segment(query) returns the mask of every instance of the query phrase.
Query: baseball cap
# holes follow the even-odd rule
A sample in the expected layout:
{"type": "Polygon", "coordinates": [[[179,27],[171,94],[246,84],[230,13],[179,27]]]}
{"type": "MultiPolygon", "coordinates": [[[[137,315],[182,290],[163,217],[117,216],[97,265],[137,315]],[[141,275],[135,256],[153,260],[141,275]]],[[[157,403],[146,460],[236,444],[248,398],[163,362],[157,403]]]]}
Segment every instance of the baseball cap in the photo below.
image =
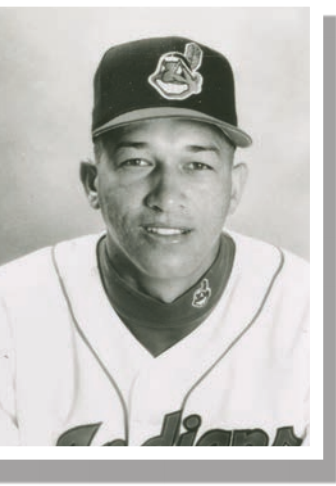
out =
{"type": "Polygon", "coordinates": [[[104,55],[99,65],[94,78],[94,103],[92,125],[92,135],[93,139],[104,133],[118,127],[137,121],[160,117],[179,117],[209,123],[220,128],[233,144],[239,147],[248,147],[252,142],[251,137],[238,127],[235,98],[234,78],[232,69],[227,59],[220,53],[204,45],[184,37],[162,37],[137,40],[112,47],[104,55]]]}

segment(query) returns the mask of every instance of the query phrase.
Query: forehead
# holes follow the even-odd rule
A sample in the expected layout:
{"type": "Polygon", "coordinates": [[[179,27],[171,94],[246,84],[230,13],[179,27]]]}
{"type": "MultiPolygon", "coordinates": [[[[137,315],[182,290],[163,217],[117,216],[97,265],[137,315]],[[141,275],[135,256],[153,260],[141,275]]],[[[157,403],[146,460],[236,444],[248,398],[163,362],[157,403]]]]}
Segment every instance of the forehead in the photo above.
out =
{"type": "Polygon", "coordinates": [[[221,130],[217,127],[207,123],[176,117],[171,117],[167,118],[158,118],[133,122],[123,127],[117,128],[107,133],[104,137],[104,141],[108,141],[116,145],[126,140],[132,142],[143,142],[152,145],[165,143],[169,146],[175,145],[179,147],[188,146],[192,144],[197,145],[205,145],[214,144],[221,150],[233,152],[234,148],[221,130]]]}

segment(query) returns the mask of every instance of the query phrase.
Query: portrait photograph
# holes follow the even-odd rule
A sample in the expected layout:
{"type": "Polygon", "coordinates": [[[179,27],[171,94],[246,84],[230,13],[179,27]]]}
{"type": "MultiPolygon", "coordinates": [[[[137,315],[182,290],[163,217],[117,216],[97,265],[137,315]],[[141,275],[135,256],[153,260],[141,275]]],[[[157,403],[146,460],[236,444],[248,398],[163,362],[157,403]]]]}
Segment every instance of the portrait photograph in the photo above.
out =
{"type": "Polygon", "coordinates": [[[60,7],[0,8],[0,85],[2,96],[0,115],[0,455],[2,459],[298,459],[322,458],[321,399],[320,335],[314,319],[314,364],[309,324],[310,306],[311,127],[310,122],[311,14],[309,7],[60,7]],[[314,416],[310,406],[311,367],[314,373],[314,416]]]}

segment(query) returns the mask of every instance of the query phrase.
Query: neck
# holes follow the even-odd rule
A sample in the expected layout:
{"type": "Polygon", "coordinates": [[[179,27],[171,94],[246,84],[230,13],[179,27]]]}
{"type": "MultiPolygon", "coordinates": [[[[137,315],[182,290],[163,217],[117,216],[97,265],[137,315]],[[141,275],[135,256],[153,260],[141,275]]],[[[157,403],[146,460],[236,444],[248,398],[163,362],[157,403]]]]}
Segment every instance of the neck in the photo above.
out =
{"type": "Polygon", "coordinates": [[[101,243],[99,251],[99,257],[104,278],[108,283],[110,271],[114,269],[118,273],[120,278],[135,290],[148,295],[156,299],[165,303],[171,303],[184,293],[197,282],[210,267],[214,261],[218,253],[218,245],[214,250],[196,271],[191,275],[171,279],[167,278],[158,278],[146,275],[133,265],[125,255],[117,249],[115,245],[106,237],[101,243]]]}

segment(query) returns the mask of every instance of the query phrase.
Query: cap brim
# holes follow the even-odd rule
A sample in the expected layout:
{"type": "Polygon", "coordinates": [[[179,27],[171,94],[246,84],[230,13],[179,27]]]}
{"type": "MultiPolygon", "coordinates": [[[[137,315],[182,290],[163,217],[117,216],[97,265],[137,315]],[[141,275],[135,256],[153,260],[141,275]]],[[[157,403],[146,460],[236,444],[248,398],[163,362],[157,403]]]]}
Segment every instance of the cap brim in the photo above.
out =
{"type": "Polygon", "coordinates": [[[112,129],[126,125],[133,122],[162,117],[175,117],[184,118],[207,123],[214,125],[221,129],[223,132],[232,142],[236,146],[244,148],[249,146],[253,143],[251,137],[246,133],[237,127],[210,116],[198,111],[189,109],[174,107],[156,107],[152,108],[146,108],[132,111],[121,115],[115,118],[103,125],[93,130],[92,135],[93,139],[102,134],[112,129]]]}

